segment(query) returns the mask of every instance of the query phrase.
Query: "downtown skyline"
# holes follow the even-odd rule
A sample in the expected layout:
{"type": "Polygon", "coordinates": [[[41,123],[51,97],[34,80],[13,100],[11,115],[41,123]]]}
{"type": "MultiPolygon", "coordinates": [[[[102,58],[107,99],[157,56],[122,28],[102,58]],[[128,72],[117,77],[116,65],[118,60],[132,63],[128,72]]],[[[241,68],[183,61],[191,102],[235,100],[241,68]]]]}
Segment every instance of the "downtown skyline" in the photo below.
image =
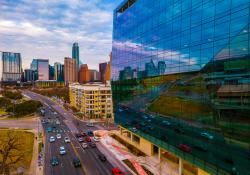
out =
{"type": "Polygon", "coordinates": [[[71,56],[71,47],[74,42],[78,42],[80,49],[80,62],[83,63],[88,64],[91,69],[98,69],[96,62],[104,62],[108,60],[107,54],[111,51],[112,37],[112,13],[114,8],[119,2],[118,0],[112,1],[112,3],[106,0],[96,0],[91,2],[83,0],[61,1],[38,1],[34,2],[29,0],[20,0],[13,2],[4,0],[0,2],[0,9],[2,12],[0,18],[0,37],[2,42],[0,44],[0,51],[21,53],[23,64],[23,69],[29,68],[30,63],[34,58],[43,59],[49,59],[51,65],[55,62],[63,62],[64,57],[71,56]]]}

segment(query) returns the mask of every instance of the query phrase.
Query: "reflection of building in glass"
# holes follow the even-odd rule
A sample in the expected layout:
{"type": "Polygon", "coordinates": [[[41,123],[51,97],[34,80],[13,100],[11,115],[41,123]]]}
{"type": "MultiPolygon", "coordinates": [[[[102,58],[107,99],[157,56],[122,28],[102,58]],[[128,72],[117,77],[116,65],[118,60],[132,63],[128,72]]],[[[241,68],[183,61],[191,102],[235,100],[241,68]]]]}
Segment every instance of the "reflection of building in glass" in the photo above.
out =
{"type": "Polygon", "coordinates": [[[104,63],[100,63],[99,65],[99,69],[100,79],[103,83],[104,78],[104,74],[107,67],[107,63],[106,62],[104,63]]]}
{"type": "Polygon", "coordinates": [[[113,110],[112,97],[111,88],[110,86],[106,86],[103,84],[87,84],[83,85],[73,84],[69,86],[70,105],[74,107],[84,113],[85,116],[89,118],[113,118],[113,110]]]}
{"type": "Polygon", "coordinates": [[[250,79],[249,28],[249,1],[245,0],[239,1],[229,1],[225,0],[219,1],[205,1],[193,0],[173,1],[160,0],[156,1],[123,1],[114,12],[114,22],[112,56],[112,87],[116,113],[115,121],[121,125],[120,136],[149,156],[157,155],[167,161],[177,165],[179,174],[249,174],[250,159],[245,154],[250,155],[250,117],[250,79]],[[184,151],[181,144],[185,144],[189,151],[184,151]]]}
{"type": "Polygon", "coordinates": [[[49,80],[54,80],[55,78],[55,71],[54,66],[49,65],[49,80]]]}
{"type": "Polygon", "coordinates": [[[72,50],[72,58],[76,60],[77,70],[79,67],[79,48],[78,43],[73,43],[72,50]]]}
{"type": "Polygon", "coordinates": [[[3,52],[2,55],[2,81],[19,81],[21,80],[22,66],[21,54],[19,53],[3,52]]]}
{"type": "Polygon", "coordinates": [[[88,65],[87,64],[83,64],[80,66],[79,73],[79,83],[81,83],[81,84],[89,82],[89,78],[90,80],[89,75],[88,65]]]}
{"type": "Polygon", "coordinates": [[[64,65],[58,62],[54,63],[54,68],[55,74],[54,72],[55,78],[55,80],[59,82],[63,82],[64,80],[64,65]]]}

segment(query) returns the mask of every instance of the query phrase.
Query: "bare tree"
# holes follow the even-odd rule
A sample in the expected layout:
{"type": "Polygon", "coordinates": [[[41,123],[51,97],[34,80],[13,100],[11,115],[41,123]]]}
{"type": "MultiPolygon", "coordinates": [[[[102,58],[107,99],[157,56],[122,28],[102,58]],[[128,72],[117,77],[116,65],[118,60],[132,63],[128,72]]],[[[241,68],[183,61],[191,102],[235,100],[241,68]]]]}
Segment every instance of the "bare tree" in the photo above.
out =
{"type": "Polygon", "coordinates": [[[23,145],[21,142],[20,137],[18,137],[18,135],[10,131],[7,134],[7,136],[3,138],[0,138],[0,174],[9,175],[11,170],[14,169],[16,164],[22,160],[23,160],[25,154],[25,150],[23,150],[23,145]]]}

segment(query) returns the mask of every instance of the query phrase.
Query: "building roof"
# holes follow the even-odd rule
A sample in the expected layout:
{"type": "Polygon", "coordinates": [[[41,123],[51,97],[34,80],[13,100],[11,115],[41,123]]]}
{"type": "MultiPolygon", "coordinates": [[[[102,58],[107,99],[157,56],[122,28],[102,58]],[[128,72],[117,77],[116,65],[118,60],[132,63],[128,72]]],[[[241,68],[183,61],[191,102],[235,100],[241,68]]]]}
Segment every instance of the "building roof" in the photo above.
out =
{"type": "Polygon", "coordinates": [[[111,86],[107,86],[104,84],[86,84],[82,85],[78,84],[72,84],[68,86],[71,87],[69,88],[84,90],[111,90],[111,86]]]}

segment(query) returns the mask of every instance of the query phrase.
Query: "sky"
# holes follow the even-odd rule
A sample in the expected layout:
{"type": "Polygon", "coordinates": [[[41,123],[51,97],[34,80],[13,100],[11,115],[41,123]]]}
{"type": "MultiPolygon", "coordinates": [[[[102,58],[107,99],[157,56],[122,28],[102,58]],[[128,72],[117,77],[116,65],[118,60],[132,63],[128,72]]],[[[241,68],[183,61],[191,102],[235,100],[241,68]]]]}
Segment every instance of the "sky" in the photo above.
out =
{"type": "Polygon", "coordinates": [[[48,59],[50,64],[54,64],[54,62],[59,62],[63,63],[64,57],[68,56],[71,57],[72,44],[75,42],[79,42],[80,52],[80,59],[82,63],[87,63],[90,69],[98,69],[98,63],[109,60],[108,56],[111,50],[112,44],[112,25],[113,11],[115,8],[122,0],[0,0],[0,51],[20,52],[22,57],[23,67],[28,69],[33,58],[48,59]]]}

